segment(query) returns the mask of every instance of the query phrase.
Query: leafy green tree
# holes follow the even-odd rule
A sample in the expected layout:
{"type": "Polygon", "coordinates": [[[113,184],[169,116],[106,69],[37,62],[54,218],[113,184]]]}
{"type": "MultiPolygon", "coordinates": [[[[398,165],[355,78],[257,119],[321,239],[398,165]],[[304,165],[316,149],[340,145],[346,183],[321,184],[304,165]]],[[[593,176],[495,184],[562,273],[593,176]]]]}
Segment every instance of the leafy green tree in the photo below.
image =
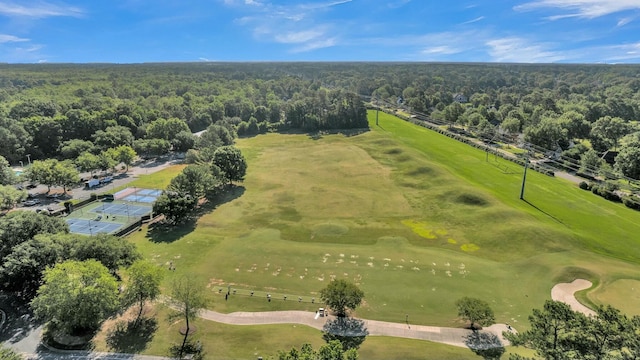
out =
{"type": "Polygon", "coordinates": [[[24,360],[23,356],[16,352],[12,349],[5,347],[1,342],[0,345],[0,359],[5,360],[24,360]]]}
{"type": "Polygon", "coordinates": [[[13,247],[30,239],[39,234],[68,233],[69,229],[67,223],[61,218],[48,216],[30,211],[13,211],[0,218],[0,261],[3,259],[12,251],[13,247]]]}
{"type": "Polygon", "coordinates": [[[0,185],[0,210],[9,210],[15,208],[16,204],[26,199],[27,197],[27,192],[23,190],[19,190],[12,186],[8,186],[0,185]]]}
{"type": "Polygon", "coordinates": [[[605,116],[598,119],[593,125],[591,131],[591,137],[598,137],[606,140],[610,147],[617,149],[618,143],[622,137],[630,132],[630,128],[626,122],[622,118],[607,116],[605,116]]]}
{"type": "Polygon", "coordinates": [[[179,119],[175,118],[166,119],[160,118],[150,123],[147,129],[147,138],[153,138],[162,139],[170,141],[174,139],[178,133],[182,132],[186,132],[190,133],[190,130],[187,124],[183,121],[179,119]]]}
{"type": "Polygon", "coordinates": [[[138,260],[131,265],[127,270],[128,277],[123,295],[123,301],[126,306],[138,305],[138,311],[136,323],[138,323],[142,315],[146,301],[154,301],[160,293],[160,284],[164,274],[159,266],[144,260],[138,260]]]}
{"type": "Polygon", "coordinates": [[[551,150],[555,150],[559,146],[566,148],[568,143],[568,131],[560,126],[556,119],[548,117],[544,117],[539,124],[526,128],[524,132],[525,138],[526,141],[541,147],[551,150]]]}
{"type": "Polygon", "coordinates": [[[191,132],[187,131],[181,131],[175,135],[171,142],[173,147],[173,150],[179,152],[185,152],[195,147],[196,138],[191,132]]]}
{"type": "Polygon", "coordinates": [[[311,345],[307,343],[303,344],[299,350],[294,347],[289,352],[279,351],[277,355],[277,360],[347,360],[358,360],[358,353],[356,349],[350,349],[345,351],[339,341],[334,340],[320,347],[318,351],[315,351],[311,345]]]}
{"type": "Polygon", "coordinates": [[[171,191],[165,192],[160,196],[159,196],[153,206],[153,213],[164,215],[166,222],[170,224],[179,224],[186,220],[194,209],[197,203],[197,199],[187,194],[183,194],[171,191]]]}
{"type": "Polygon", "coordinates": [[[80,156],[80,154],[87,152],[92,152],[94,149],[94,145],[91,141],[78,139],[73,139],[63,142],[60,146],[59,151],[63,158],[68,159],[74,159],[80,156]]]}
{"type": "Polygon", "coordinates": [[[216,149],[214,153],[212,162],[221,169],[224,179],[230,184],[235,181],[242,181],[246,175],[247,165],[246,160],[239,149],[233,146],[223,146],[216,149]]]}
{"type": "Polygon", "coordinates": [[[209,166],[205,165],[193,164],[195,165],[189,165],[179,174],[171,180],[168,189],[171,191],[189,195],[194,198],[198,199],[203,197],[217,186],[219,182],[211,173],[209,166]]]}
{"type": "Polygon", "coordinates": [[[171,148],[171,144],[169,141],[162,139],[139,139],[134,142],[133,147],[136,152],[145,156],[157,156],[165,154],[169,152],[171,148]]]}
{"type": "Polygon", "coordinates": [[[574,350],[572,345],[573,329],[578,323],[578,318],[585,315],[572,311],[568,305],[560,301],[546,301],[542,310],[534,309],[532,314],[529,318],[531,329],[520,333],[506,332],[502,334],[515,346],[525,346],[536,350],[536,354],[544,359],[567,359],[574,350]]]}
{"type": "Polygon", "coordinates": [[[141,257],[134,244],[124,238],[102,233],[93,236],[82,236],[73,242],[69,257],[74,260],[81,261],[92,259],[97,260],[109,270],[112,274],[116,274],[117,270],[121,267],[127,267],[141,257]]]}
{"type": "Polygon", "coordinates": [[[97,130],[93,136],[93,141],[96,146],[101,149],[104,150],[111,148],[115,148],[121,145],[133,145],[134,137],[129,128],[123,126],[115,125],[107,127],[105,130],[97,130]]]}
{"type": "Polygon", "coordinates": [[[229,128],[218,124],[214,124],[209,126],[204,133],[202,133],[198,139],[197,144],[199,149],[210,147],[216,148],[221,146],[225,146],[232,145],[235,140],[235,136],[234,132],[229,130],[229,128]]]}
{"type": "Polygon", "coordinates": [[[458,316],[465,320],[470,322],[471,329],[475,329],[474,325],[478,324],[482,326],[492,325],[495,321],[494,314],[488,303],[479,299],[466,297],[464,297],[455,302],[458,309],[458,316]]]}
{"type": "Polygon", "coordinates": [[[635,179],[640,179],[640,147],[634,144],[622,147],[615,159],[615,169],[621,173],[625,176],[635,179]]]}
{"type": "Polygon", "coordinates": [[[580,160],[580,172],[590,174],[597,174],[600,168],[604,162],[593,149],[590,149],[581,155],[580,160]]]}
{"type": "Polygon", "coordinates": [[[133,163],[137,156],[137,154],[134,149],[130,146],[126,145],[122,145],[114,149],[114,155],[115,160],[126,165],[126,171],[128,171],[129,167],[133,163]]]}
{"type": "Polygon", "coordinates": [[[114,153],[113,148],[111,148],[101,152],[98,156],[98,169],[102,170],[104,172],[115,168],[117,164],[117,160],[115,158],[116,154],[114,153]]]}
{"type": "Polygon", "coordinates": [[[57,328],[61,329],[70,334],[80,334],[98,329],[103,321],[119,309],[118,288],[116,280],[102,264],[95,260],[81,261],[68,261],[58,264],[44,271],[44,283],[38,291],[38,295],[32,300],[31,305],[36,317],[52,323],[57,328]]]}
{"type": "Polygon", "coordinates": [[[193,321],[206,305],[206,299],[204,293],[204,286],[198,283],[191,277],[182,277],[177,279],[172,283],[171,292],[171,301],[178,311],[177,315],[185,320],[186,325],[184,333],[185,333],[180,351],[179,352],[179,358],[181,359],[184,352],[184,348],[187,343],[187,339],[191,329],[190,326],[190,321],[193,321]]]}
{"type": "Polygon", "coordinates": [[[0,113],[0,140],[0,155],[6,158],[10,163],[17,163],[25,160],[26,149],[30,147],[33,140],[30,134],[25,130],[23,125],[17,121],[8,118],[4,118],[0,113]]]}
{"type": "Polygon", "coordinates": [[[335,312],[337,316],[342,317],[347,316],[347,311],[354,311],[361,303],[365,293],[354,284],[344,279],[338,279],[332,281],[324,288],[320,292],[320,298],[335,312]]]}
{"type": "Polygon", "coordinates": [[[31,298],[42,283],[42,278],[44,270],[65,259],[69,253],[73,237],[69,234],[60,233],[58,234],[39,234],[30,239],[15,246],[7,256],[5,257],[0,265],[0,285],[5,289],[12,291],[20,291],[24,297],[31,298]]]}
{"type": "Polygon", "coordinates": [[[4,157],[0,155],[0,185],[9,185],[17,183],[17,178],[9,163],[4,157]]]}
{"type": "Polygon", "coordinates": [[[101,165],[99,156],[88,152],[83,152],[75,159],[75,163],[78,168],[83,172],[89,172],[93,174],[93,172],[100,168],[101,165]]]}
{"type": "Polygon", "coordinates": [[[55,159],[48,159],[46,160],[37,160],[33,162],[32,166],[26,170],[25,175],[31,182],[38,182],[47,186],[49,192],[52,186],[62,186],[66,194],[67,187],[79,182],[79,174],[73,163],[66,161],[61,162],[55,159]]]}

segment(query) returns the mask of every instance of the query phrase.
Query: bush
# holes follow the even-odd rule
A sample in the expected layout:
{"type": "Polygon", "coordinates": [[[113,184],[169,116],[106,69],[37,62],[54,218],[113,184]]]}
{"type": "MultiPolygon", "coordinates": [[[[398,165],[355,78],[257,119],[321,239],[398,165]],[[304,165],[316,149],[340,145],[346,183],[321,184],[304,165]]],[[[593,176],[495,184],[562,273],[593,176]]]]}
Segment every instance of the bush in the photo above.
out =
{"type": "Polygon", "coordinates": [[[640,210],[640,200],[632,196],[624,196],[622,199],[623,204],[627,207],[636,210],[640,210]]]}
{"type": "Polygon", "coordinates": [[[582,181],[579,183],[579,187],[584,190],[591,190],[591,188],[592,186],[588,183],[584,181],[582,181]]]}
{"type": "Polygon", "coordinates": [[[592,193],[597,194],[595,195],[599,195],[599,187],[600,189],[599,185],[593,184],[595,185],[592,185],[591,189],[592,193]]]}

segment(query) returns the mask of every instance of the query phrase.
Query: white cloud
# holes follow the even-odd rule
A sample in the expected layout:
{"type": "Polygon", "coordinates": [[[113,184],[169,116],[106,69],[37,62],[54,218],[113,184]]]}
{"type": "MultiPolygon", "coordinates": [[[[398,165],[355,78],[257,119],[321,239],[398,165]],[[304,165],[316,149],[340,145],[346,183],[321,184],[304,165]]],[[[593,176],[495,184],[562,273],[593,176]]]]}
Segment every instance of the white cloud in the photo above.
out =
{"type": "Polygon", "coordinates": [[[462,25],[471,24],[482,20],[485,19],[485,16],[480,16],[476,18],[462,23],[462,25]]]}
{"type": "Polygon", "coordinates": [[[452,47],[446,46],[435,46],[437,47],[432,47],[422,50],[422,53],[428,55],[436,54],[441,55],[449,55],[459,53],[463,51],[462,49],[450,48],[452,47]]]}
{"type": "Polygon", "coordinates": [[[617,24],[617,27],[622,27],[626,25],[634,20],[634,18],[630,17],[626,17],[621,19],[620,19],[617,24]]]}
{"type": "Polygon", "coordinates": [[[83,15],[83,11],[79,8],[66,5],[58,5],[42,1],[35,2],[28,5],[23,5],[7,1],[0,1],[0,15],[11,17],[45,18],[48,17],[62,16],[79,17],[83,15]]]}
{"type": "Polygon", "coordinates": [[[282,5],[254,0],[223,0],[225,5],[241,8],[247,13],[233,21],[238,25],[250,27],[255,37],[262,41],[269,41],[283,44],[296,45],[291,51],[298,52],[303,52],[337,45],[338,41],[337,33],[340,32],[340,28],[332,23],[324,21],[322,15],[335,7],[352,2],[354,0],[343,0],[301,3],[288,5],[282,5]]]}
{"type": "Polygon", "coordinates": [[[567,56],[555,51],[549,49],[551,45],[543,43],[536,43],[528,39],[516,37],[504,37],[506,38],[493,39],[486,42],[489,54],[493,61],[500,62],[535,63],[548,63],[566,60],[567,56]]]}
{"type": "Polygon", "coordinates": [[[640,9],[640,0],[536,0],[513,7],[517,11],[528,11],[546,8],[552,8],[561,9],[570,12],[568,14],[548,17],[551,20],[556,20],[568,17],[595,18],[619,12],[630,10],[636,10],[640,9]]]}
{"type": "Polygon", "coordinates": [[[1,43],[20,42],[24,42],[29,41],[29,39],[16,37],[16,36],[4,34],[0,34],[0,45],[1,43]]]}
{"type": "Polygon", "coordinates": [[[337,44],[337,38],[323,38],[321,39],[316,39],[313,41],[307,42],[303,45],[292,49],[292,52],[297,53],[302,52],[306,52],[322,48],[332,47],[337,44]]]}
{"type": "Polygon", "coordinates": [[[280,34],[275,35],[275,41],[282,43],[302,43],[310,41],[315,40],[324,35],[324,31],[314,30],[309,30],[307,31],[295,32],[291,32],[280,34]]]}

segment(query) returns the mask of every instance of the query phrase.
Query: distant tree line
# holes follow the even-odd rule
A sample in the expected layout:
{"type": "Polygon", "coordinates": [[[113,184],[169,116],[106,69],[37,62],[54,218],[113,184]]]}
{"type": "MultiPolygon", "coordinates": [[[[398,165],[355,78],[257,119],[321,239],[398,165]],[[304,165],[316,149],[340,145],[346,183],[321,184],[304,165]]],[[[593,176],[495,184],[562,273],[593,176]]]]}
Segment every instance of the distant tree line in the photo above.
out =
{"type": "Polygon", "coordinates": [[[60,160],[73,159],[84,153],[98,154],[108,149],[125,145],[130,146],[141,156],[158,156],[173,150],[183,152],[200,146],[192,134],[216,124],[242,135],[250,135],[268,131],[342,129],[367,127],[365,105],[356,94],[339,89],[322,88],[316,83],[282,72],[282,66],[237,64],[211,67],[200,64],[166,64],[162,65],[55,65],[36,67],[25,65],[0,65],[0,138],[6,139],[0,145],[0,154],[12,164],[27,163],[27,155],[32,159],[56,158],[60,160]]]}

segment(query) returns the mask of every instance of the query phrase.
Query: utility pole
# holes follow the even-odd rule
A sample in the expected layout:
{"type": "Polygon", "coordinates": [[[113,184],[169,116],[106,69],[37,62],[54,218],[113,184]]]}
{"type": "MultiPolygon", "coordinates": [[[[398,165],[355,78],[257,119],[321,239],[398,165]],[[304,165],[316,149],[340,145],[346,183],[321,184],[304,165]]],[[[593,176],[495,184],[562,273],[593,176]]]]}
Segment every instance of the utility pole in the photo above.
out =
{"type": "Polygon", "coordinates": [[[524,170],[522,183],[520,195],[520,200],[524,200],[524,194],[526,179],[527,172],[529,161],[529,151],[527,148],[527,154],[525,160],[524,170]]]}
{"type": "Polygon", "coordinates": [[[376,110],[376,126],[378,126],[379,122],[379,106],[377,97],[375,98],[376,110]]]}

